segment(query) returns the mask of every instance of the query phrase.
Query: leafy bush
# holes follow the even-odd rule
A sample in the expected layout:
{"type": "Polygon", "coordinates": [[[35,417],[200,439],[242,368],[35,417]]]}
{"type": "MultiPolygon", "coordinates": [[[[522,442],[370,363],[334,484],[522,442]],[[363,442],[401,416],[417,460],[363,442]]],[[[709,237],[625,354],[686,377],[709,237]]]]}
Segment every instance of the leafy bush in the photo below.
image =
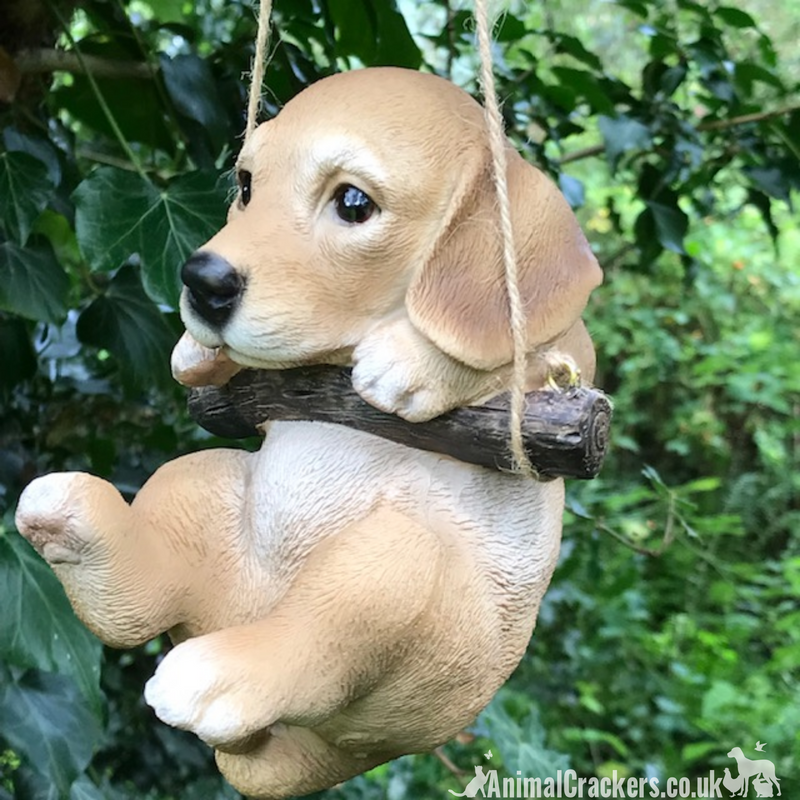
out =
{"type": "MultiPolygon", "coordinates": [[[[770,11],[786,20],[786,34],[770,38],[763,23],[743,9],[688,1],[619,0],[615,5],[572,1],[547,14],[536,4],[514,6],[495,29],[498,84],[510,135],[525,154],[551,172],[580,214],[607,275],[587,315],[600,355],[600,381],[615,397],[614,448],[601,480],[570,487],[564,553],[528,654],[510,683],[474,725],[439,755],[403,758],[319,796],[327,798],[439,797],[458,784],[453,763],[468,773],[490,747],[509,774],[547,774],[568,764],[583,774],[700,775],[724,767],[729,747],[766,740],[781,779],[800,775],[798,691],[800,571],[798,489],[800,297],[800,233],[787,206],[800,181],[800,114],[791,27],[798,15],[790,3],[770,11]]],[[[173,0],[68,0],[42,5],[10,0],[0,30],[0,403],[0,597],[0,798],[235,798],[217,775],[209,751],[194,738],[157,723],[140,696],[164,644],[158,640],[134,652],[105,651],[75,620],[56,579],[13,529],[13,509],[22,487],[39,472],[83,468],[110,479],[129,497],[162,462],[215,441],[196,429],[184,414],[182,393],[168,380],[168,356],[181,328],[175,312],[178,264],[222,223],[230,171],[238,144],[256,20],[247,3],[173,0]]],[[[478,92],[470,12],[442,1],[397,6],[389,0],[279,2],[264,100],[269,115],[311,81],[342,68],[388,63],[439,72],[478,92]]]]}

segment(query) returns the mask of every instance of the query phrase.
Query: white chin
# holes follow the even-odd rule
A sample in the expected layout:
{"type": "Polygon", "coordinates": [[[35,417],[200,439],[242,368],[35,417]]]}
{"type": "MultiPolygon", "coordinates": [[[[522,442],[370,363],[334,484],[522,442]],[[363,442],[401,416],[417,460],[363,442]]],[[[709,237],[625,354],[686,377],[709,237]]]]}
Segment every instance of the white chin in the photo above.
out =
{"type": "Polygon", "coordinates": [[[293,360],[273,360],[244,353],[225,345],[223,348],[226,355],[233,361],[241,366],[260,369],[270,369],[274,370],[291,368],[300,366],[308,362],[301,359],[293,360]]]}
{"type": "Polygon", "coordinates": [[[198,330],[187,328],[192,337],[200,344],[208,348],[218,348],[223,346],[223,341],[217,334],[202,329],[198,330]]]}

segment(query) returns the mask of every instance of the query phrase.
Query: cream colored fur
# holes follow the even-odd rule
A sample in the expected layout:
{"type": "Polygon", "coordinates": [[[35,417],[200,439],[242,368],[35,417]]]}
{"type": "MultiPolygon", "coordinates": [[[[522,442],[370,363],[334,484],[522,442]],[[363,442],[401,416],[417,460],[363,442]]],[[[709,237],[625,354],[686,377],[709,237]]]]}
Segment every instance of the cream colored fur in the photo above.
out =
{"type": "MultiPolygon", "coordinates": [[[[271,423],[259,453],[215,449],[173,460],[156,472],[130,506],[108,482],[79,472],[40,477],[25,490],[16,515],[19,529],[53,566],[80,618],[103,640],[117,647],[135,646],[166,630],[176,644],[146,686],[145,696],[165,723],[193,731],[215,748],[220,769],[240,791],[258,798],[284,798],[325,788],[400,754],[430,750],[470,724],[523,656],[558,556],[563,502],[563,481],[544,483],[474,467],[336,426],[318,423],[271,423]]],[[[232,320],[220,333],[181,305],[188,333],[173,354],[173,371],[185,384],[222,383],[241,365],[271,366],[310,362],[355,363],[354,385],[372,403],[419,420],[495,392],[503,386],[510,356],[481,117],[475,102],[443,80],[399,70],[367,70],[320,81],[249,138],[239,164],[253,173],[253,199],[246,209],[234,205],[228,225],[205,246],[246,274],[246,290],[232,320]],[[330,193],[344,180],[371,193],[381,209],[375,222],[349,228],[331,217],[330,193]]],[[[571,356],[590,376],[594,355],[579,316],[598,270],[563,199],[541,174],[513,158],[512,196],[523,263],[523,287],[530,311],[531,383],[540,382],[550,347],[571,356]]]]}
{"type": "MultiPolygon", "coordinates": [[[[274,120],[259,126],[243,147],[236,169],[252,173],[252,198],[245,208],[240,198],[231,206],[227,225],[201,249],[226,258],[248,282],[237,311],[222,332],[208,326],[192,312],[184,294],[181,313],[188,330],[203,346],[221,347],[236,363],[260,367],[282,367],[306,363],[354,363],[354,388],[371,404],[414,421],[429,419],[455,407],[488,399],[504,387],[512,354],[491,161],[481,108],[469,95],[445,80],[416,72],[387,68],[350,72],[320,81],[293,99],[274,120]],[[337,185],[351,183],[371,195],[381,210],[366,223],[349,227],[336,216],[331,199],[337,185]]],[[[580,316],[590,293],[601,281],[600,269],[568,205],[554,183],[509,148],[509,186],[531,357],[528,389],[543,385],[551,351],[574,360],[589,383],[594,375],[594,351],[580,316]]]]}

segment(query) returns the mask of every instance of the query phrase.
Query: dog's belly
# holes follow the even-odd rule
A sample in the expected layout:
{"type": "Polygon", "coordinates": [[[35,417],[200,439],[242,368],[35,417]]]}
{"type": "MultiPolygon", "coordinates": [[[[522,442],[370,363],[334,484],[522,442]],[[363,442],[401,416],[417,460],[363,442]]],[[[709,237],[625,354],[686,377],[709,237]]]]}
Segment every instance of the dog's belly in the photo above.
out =
{"type": "Polygon", "coordinates": [[[558,558],[564,500],[563,481],[559,479],[543,483],[459,462],[451,458],[420,451],[338,425],[310,422],[272,422],[260,451],[252,456],[245,546],[255,552],[272,579],[284,580],[316,545],[369,515],[378,507],[385,504],[435,532],[449,547],[469,549],[478,567],[491,577],[506,604],[510,596],[523,605],[540,601],[558,558]]]}

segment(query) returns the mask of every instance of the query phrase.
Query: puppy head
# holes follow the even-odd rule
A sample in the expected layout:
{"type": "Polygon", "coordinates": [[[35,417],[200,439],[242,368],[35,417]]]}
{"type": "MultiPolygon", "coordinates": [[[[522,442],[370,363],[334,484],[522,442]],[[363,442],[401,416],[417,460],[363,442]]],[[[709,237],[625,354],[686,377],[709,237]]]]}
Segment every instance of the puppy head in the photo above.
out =
{"type": "MultiPolygon", "coordinates": [[[[488,369],[510,360],[511,350],[496,206],[482,108],[467,94],[443,79],[407,70],[382,68],[343,73],[318,82],[294,98],[275,119],[258,127],[246,143],[236,166],[240,192],[229,213],[228,224],[184,265],[181,313],[188,331],[205,347],[223,346],[234,361],[245,365],[275,367],[314,362],[347,363],[353,348],[375,324],[394,314],[407,313],[414,325],[444,351],[467,364],[488,369]]],[[[599,283],[599,269],[566,202],[550,181],[509,149],[509,178],[522,290],[529,319],[529,337],[532,347],[556,337],[577,320],[593,287],[599,283]]]]}

